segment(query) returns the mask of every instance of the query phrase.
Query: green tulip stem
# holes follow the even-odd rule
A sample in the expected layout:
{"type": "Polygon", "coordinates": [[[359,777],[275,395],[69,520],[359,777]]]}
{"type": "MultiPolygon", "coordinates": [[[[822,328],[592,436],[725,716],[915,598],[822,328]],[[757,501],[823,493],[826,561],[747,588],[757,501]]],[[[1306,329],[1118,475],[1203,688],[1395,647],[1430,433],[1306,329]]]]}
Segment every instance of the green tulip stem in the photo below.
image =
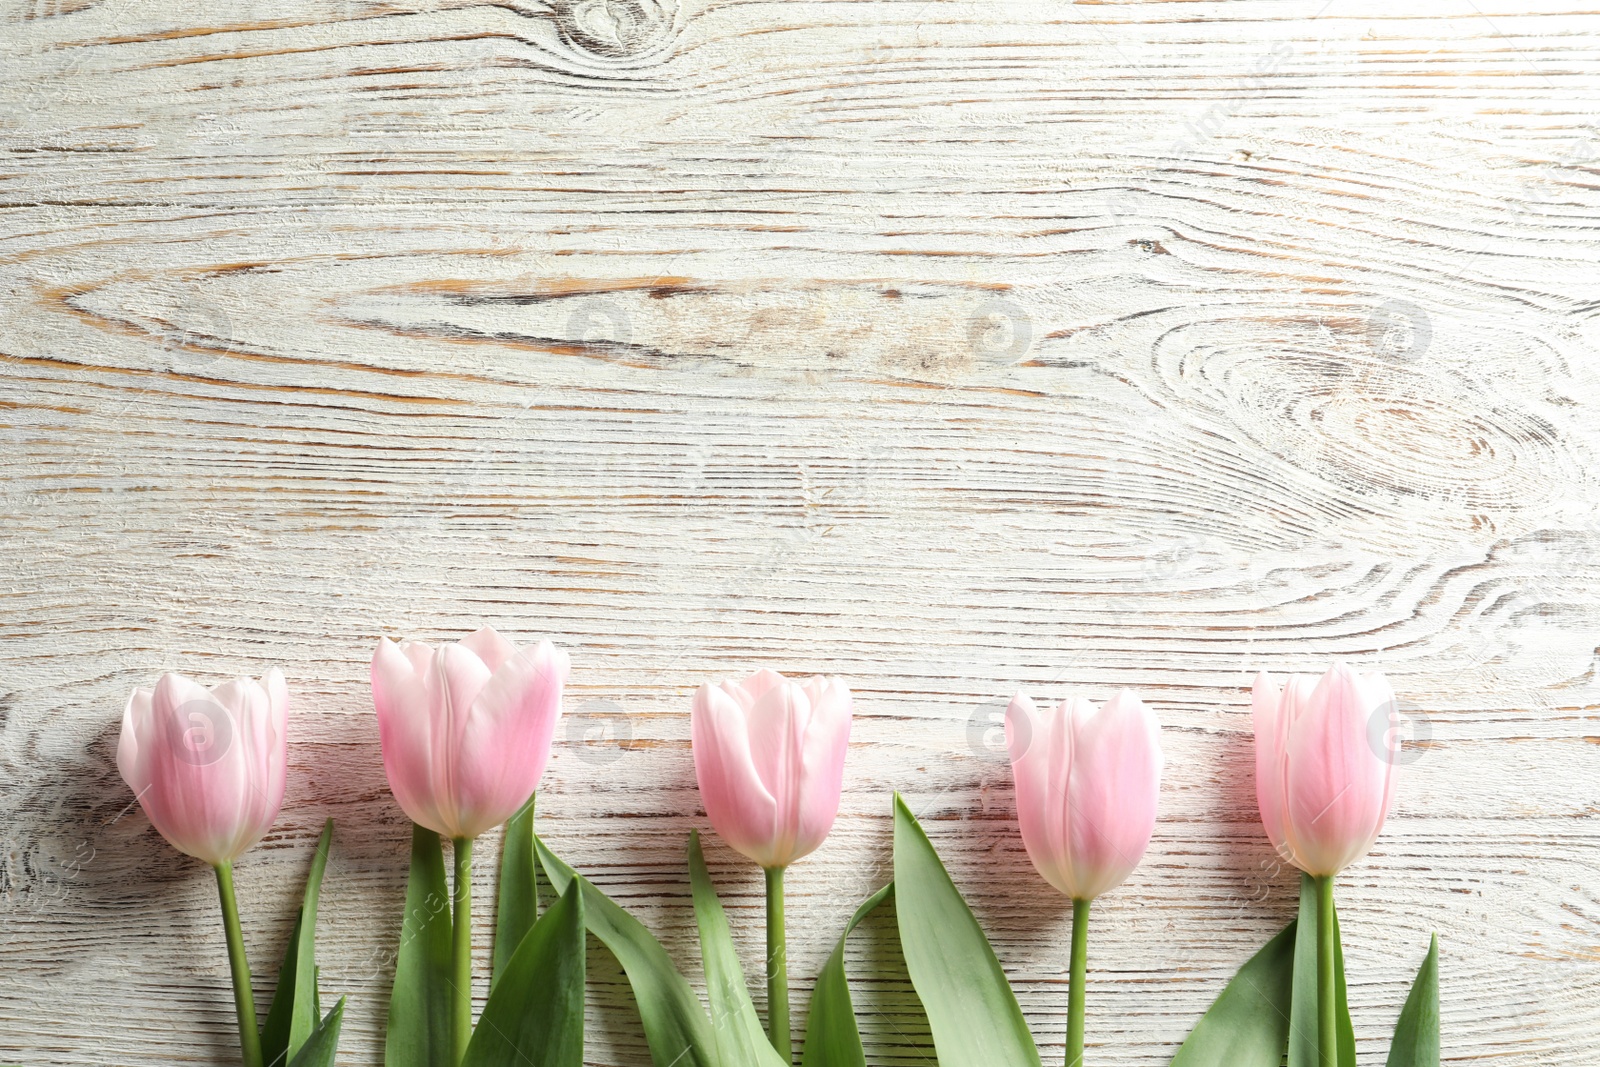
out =
{"type": "Polygon", "coordinates": [[[1337,1067],[1338,1060],[1336,1023],[1335,934],[1335,916],[1332,875],[1313,878],[1316,890],[1318,915],[1317,936],[1318,1009],[1318,1036],[1319,1056],[1322,1067],[1337,1067]]]}
{"type": "Polygon", "coordinates": [[[767,946],[767,976],[769,1011],[768,1027],[770,1040],[785,1064],[792,1064],[793,1058],[784,917],[784,867],[766,868],[767,946]]]}
{"type": "Polygon", "coordinates": [[[1068,1022],[1065,1060],[1067,1067],[1083,1067],[1086,968],[1088,923],[1091,900],[1074,898],[1069,989],[1068,1022]]]}
{"type": "Polygon", "coordinates": [[[224,862],[215,866],[229,958],[244,1067],[262,1067],[263,1060],[248,962],[245,950],[230,862],[224,862]]]}
{"type": "Polygon", "coordinates": [[[452,1028],[454,1063],[460,1064],[464,1059],[472,1033],[472,935],[471,912],[471,874],[473,839],[456,837],[453,842],[454,847],[452,987],[452,1028]]]}

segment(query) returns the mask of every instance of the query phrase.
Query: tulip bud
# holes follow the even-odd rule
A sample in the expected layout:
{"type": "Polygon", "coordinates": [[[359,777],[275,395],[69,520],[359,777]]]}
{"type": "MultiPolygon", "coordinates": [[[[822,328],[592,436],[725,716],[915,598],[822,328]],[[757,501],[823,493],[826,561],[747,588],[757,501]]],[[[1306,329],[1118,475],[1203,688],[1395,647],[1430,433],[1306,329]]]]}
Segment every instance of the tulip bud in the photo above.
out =
{"type": "Polygon", "coordinates": [[[1084,698],[1070,698],[1051,711],[1041,713],[1027,696],[1018,693],[1007,710],[1006,734],[1016,782],[1018,815],[1023,840],[1035,868],[1053,887],[1075,900],[1091,900],[1122,883],[1141,859],[1154,828],[1163,758],[1159,743],[1159,725],[1152,711],[1127,689],[1099,708],[1084,698]]]}
{"type": "Polygon", "coordinates": [[[816,849],[828,834],[838,811],[852,715],[852,694],[841,679],[817,677],[802,685],[769,670],[760,670],[741,683],[704,684],[695,696],[691,719],[692,745],[698,781],[708,816],[720,836],[739,852],[769,870],[785,867],[816,849]]]}
{"type": "Polygon", "coordinates": [[[154,689],[136,687],[125,709],[117,754],[117,767],[156,829],[177,849],[214,866],[229,864],[263,837],[279,814],[286,786],[288,692],[282,674],[274,667],[258,682],[240,678],[209,689],[177,673],[163,674],[154,689]]]}
{"type": "Polygon", "coordinates": [[[1268,836],[1281,856],[1313,877],[1333,876],[1366,854],[1380,832],[1393,797],[1397,750],[1393,745],[1373,746],[1370,730],[1375,716],[1393,714],[1396,697],[1381,673],[1360,674],[1339,663],[1319,678],[1292,675],[1282,687],[1275,678],[1262,672],[1254,682],[1253,701],[1258,805],[1268,836]]]}
{"type": "Polygon", "coordinates": [[[371,666],[371,680],[386,773],[397,802],[413,822],[453,839],[472,839],[510,818],[531,796],[547,763],[569,665],[568,654],[546,641],[520,649],[486,626],[463,641],[434,647],[425,643],[380,641],[371,666]]]}

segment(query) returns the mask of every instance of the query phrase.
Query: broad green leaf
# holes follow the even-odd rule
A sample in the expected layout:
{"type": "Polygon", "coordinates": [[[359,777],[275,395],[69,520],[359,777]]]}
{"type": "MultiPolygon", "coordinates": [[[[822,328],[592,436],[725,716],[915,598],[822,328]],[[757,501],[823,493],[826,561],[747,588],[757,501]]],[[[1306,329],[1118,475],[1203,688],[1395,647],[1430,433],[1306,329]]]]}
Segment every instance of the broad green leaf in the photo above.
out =
{"type": "MultiPolygon", "coordinates": [[[[715,1038],[706,1013],[686,979],[678,972],[665,950],[641,923],[560,860],[535,836],[538,861],[555,891],[562,894],[575,881],[581,885],[586,928],[603,943],[623,967],[633,991],[655,1067],[723,1067],[716,1052],[715,1038]]],[[[729,1064],[724,1067],[748,1067],[743,1064],[729,1064]]]]}
{"type": "Polygon", "coordinates": [[[1278,1067],[1282,1062],[1289,1032],[1297,922],[1292,922],[1245,963],[1193,1029],[1171,1063],[1171,1067],[1278,1067]]]}
{"type": "Polygon", "coordinates": [[[1430,939],[1430,948],[1418,972],[1396,1025],[1386,1067],[1438,1067],[1440,1060],[1440,1042],[1438,944],[1436,934],[1430,939]]]}
{"type": "Polygon", "coordinates": [[[324,825],[313,860],[300,906],[278,977],[278,982],[268,1014],[260,1032],[265,1067],[282,1067],[291,1062],[319,1024],[319,1006],[317,1001],[314,935],[320,889],[331,844],[333,823],[330,818],[324,825]]]}
{"type": "Polygon", "coordinates": [[[504,968],[520,946],[522,939],[534,925],[538,917],[538,897],[533,837],[535,797],[531,798],[505,825],[501,857],[490,991],[492,993],[504,968]]]}
{"type": "Polygon", "coordinates": [[[993,950],[912,813],[897,793],[895,798],[894,877],[900,942],[912,983],[927,1013],[940,1067],[1040,1067],[1040,1057],[1023,1016],[993,950]]]}
{"type": "Polygon", "coordinates": [[[812,997],[806,1031],[802,1067],[866,1067],[865,1055],[856,1021],[844,965],[844,954],[848,936],[862,920],[892,894],[894,885],[892,881],[864,901],[851,918],[818,978],[812,997]]]}
{"type": "Polygon", "coordinates": [[[451,1030],[452,923],[449,892],[439,834],[414,824],[410,871],[387,1025],[385,1067],[455,1067],[451,1030]]]}
{"type": "Polygon", "coordinates": [[[724,911],[706,867],[697,830],[690,834],[689,861],[694,908],[700,937],[701,954],[718,1053],[723,1064],[756,1067],[788,1067],[765,1033],[750,996],[724,911]]]}
{"type": "Polygon", "coordinates": [[[341,997],[330,1012],[318,1023],[288,1067],[334,1067],[345,1002],[345,998],[341,997]]]}
{"type": "Polygon", "coordinates": [[[461,1067],[583,1067],[585,948],[583,904],[579,882],[572,880],[563,894],[525,936],[507,964],[479,1019],[461,1067]]]}
{"type": "MultiPolygon", "coordinates": [[[[1288,1059],[1289,1067],[1319,1067],[1320,1056],[1317,993],[1317,904],[1315,883],[1311,876],[1302,873],[1297,929],[1306,933],[1296,941],[1288,1059]]],[[[1347,1001],[1347,990],[1338,918],[1335,910],[1334,925],[1338,1067],[1355,1067],[1355,1042],[1347,1001]]]]}

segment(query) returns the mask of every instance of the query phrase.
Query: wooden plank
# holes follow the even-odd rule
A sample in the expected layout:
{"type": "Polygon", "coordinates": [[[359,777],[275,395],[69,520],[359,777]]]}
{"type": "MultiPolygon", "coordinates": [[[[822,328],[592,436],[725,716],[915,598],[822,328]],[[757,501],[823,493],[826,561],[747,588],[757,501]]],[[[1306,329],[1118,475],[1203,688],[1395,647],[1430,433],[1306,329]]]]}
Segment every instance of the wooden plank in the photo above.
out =
{"type": "MultiPolygon", "coordinates": [[[[1169,758],[1160,825],[1145,865],[1095,910],[1088,1054],[1106,1067],[1162,1065],[1235,966],[1292,914],[1295,877],[1275,867],[1254,813],[1246,685],[1253,669],[1316,670],[1335,656],[1388,671],[1416,721],[1396,813],[1377,849],[1340,886],[1360,1061],[1376,1065],[1430,929],[1441,934],[1447,1060],[1586,1066],[1600,1037],[1600,833],[1595,826],[1600,529],[1596,499],[1597,15],[1570,5],[1172,4],[591,0],[495,4],[284,4],[203,12],[166,0],[25,0],[8,11],[0,96],[0,604],[0,1058],[66,1064],[226,1063],[236,1054],[220,932],[208,874],[158,840],[114,771],[115,724],[128,690],[174,668],[212,680],[282,665],[295,695],[291,783],[280,827],[239,866],[249,948],[259,971],[279,957],[320,820],[338,819],[322,915],[323,988],[350,998],[342,1063],[377,1064],[404,877],[406,827],[384,784],[364,675],[379,634],[448,638],[484,622],[573,651],[573,691],[539,806],[551,844],[649,922],[698,982],[683,844],[702,817],[688,747],[688,697],[701,680],[769,666],[846,674],[859,697],[844,810],[829,844],[790,874],[793,975],[814,975],[853,904],[888,876],[889,794],[903,789],[993,937],[1049,1061],[1062,1053],[1067,911],[1027,864],[993,717],[1019,686],[1040,698],[1137,686],[1160,712],[1169,758]]],[[[885,918],[871,920],[849,949],[872,1064],[925,1064],[929,1052],[885,918]]],[[[595,954],[589,1062],[620,1067],[649,1062],[618,970],[595,954]]],[[[707,854],[749,969],[761,958],[760,878],[710,834],[707,854]]]]}

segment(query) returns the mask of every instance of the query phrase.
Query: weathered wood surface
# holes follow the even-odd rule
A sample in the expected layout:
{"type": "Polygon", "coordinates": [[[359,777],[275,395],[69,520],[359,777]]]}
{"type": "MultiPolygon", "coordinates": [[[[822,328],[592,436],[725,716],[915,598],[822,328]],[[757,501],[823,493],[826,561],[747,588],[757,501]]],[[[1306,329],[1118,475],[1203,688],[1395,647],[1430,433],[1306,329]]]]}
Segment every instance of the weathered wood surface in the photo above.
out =
{"type": "MultiPolygon", "coordinates": [[[[541,827],[556,848],[643,915],[696,975],[682,846],[700,814],[687,743],[687,698],[699,681],[761,665],[848,675],[859,695],[844,811],[828,845],[791,874],[794,974],[813,976],[853,904],[887,877],[890,791],[905,790],[987,927],[1051,1063],[1064,1027],[1067,910],[1028,866],[991,717],[1019,685],[1040,697],[1140,686],[1160,711],[1170,760],[1160,825],[1147,862],[1097,909],[1088,1012],[1092,1064],[1161,1066],[1233,969],[1293,912],[1294,873],[1276,870],[1254,812],[1246,688],[1252,668],[1319,669],[1333,656],[1388,670],[1417,722],[1394,818],[1372,857],[1342,879],[1342,904],[1361,1063],[1376,1065],[1430,928],[1441,933],[1447,1060],[1521,1066],[1593,1063],[1600,1030],[1600,727],[1597,723],[1600,169],[1600,16],[1578,6],[1263,2],[1126,4],[636,0],[210,5],[155,0],[27,0],[6,5],[0,90],[0,388],[4,531],[0,538],[0,1058],[35,1064],[227,1064],[235,1054],[222,937],[208,872],[163,845],[114,773],[115,725],[128,689],[175,668],[211,679],[282,665],[295,698],[290,794],[278,830],[239,866],[251,954],[271,975],[320,821],[339,821],[320,930],[324,989],[351,999],[341,1064],[377,1064],[404,875],[406,827],[383,782],[365,676],[378,634],[450,637],[487,621],[519,637],[553,635],[575,661],[569,715],[541,794],[541,827]]],[[[868,923],[851,951],[873,1064],[930,1062],[885,925],[868,923]]],[[[595,953],[592,1064],[648,1063],[616,967],[595,953]]],[[[759,876],[712,837],[707,844],[750,968],[760,959],[759,876]]]]}

